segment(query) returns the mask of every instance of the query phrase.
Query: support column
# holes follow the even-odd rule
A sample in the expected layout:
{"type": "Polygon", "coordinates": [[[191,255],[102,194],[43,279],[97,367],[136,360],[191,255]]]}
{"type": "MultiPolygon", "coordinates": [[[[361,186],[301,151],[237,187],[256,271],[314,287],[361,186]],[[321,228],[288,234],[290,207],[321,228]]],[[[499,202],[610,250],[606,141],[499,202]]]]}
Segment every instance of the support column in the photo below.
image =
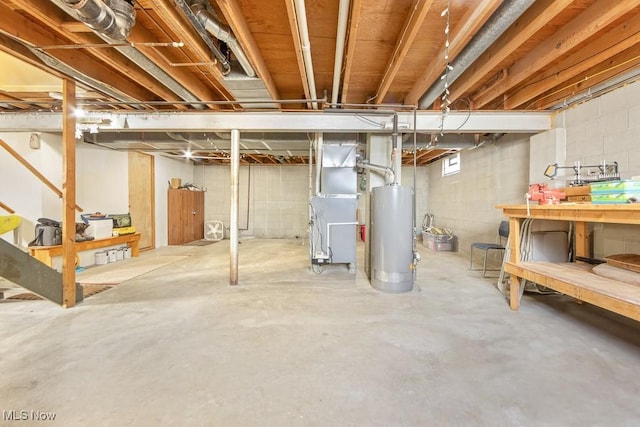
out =
{"type": "Polygon", "coordinates": [[[239,202],[239,130],[235,129],[231,131],[231,197],[230,220],[230,285],[234,286],[238,284],[238,243],[239,202]]]}
{"type": "Polygon", "coordinates": [[[76,195],[76,154],[75,133],[76,123],[74,113],[76,100],[75,96],[76,82],[64,79],[63,84],[63,132],[62,136],[63,152],[63,187],[62,191],[63,211],[62,244],[63,248],[62,265],[62,278],[63,284],[62,295],[63,307],[67,308],[74,307],[76,300],[75,267],[76,252],[75,247],[75,217],[76,195]]]}

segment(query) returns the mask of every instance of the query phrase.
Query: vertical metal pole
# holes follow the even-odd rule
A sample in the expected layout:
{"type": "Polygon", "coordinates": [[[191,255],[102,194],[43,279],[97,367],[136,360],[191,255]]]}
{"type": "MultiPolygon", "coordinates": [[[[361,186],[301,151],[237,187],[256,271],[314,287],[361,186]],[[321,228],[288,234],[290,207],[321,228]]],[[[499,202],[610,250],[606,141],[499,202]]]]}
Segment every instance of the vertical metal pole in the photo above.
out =
{"type": "Polygon", "coordinates": [[[234,286],[238,284],[238,233],[239,211],[239,130],[235,129],[231,131],[231,192],[230,225],[230,285],[234,286]]]}
{"type": "Polygon", "coordinates": [[[76,99],[76,87],[75,82],[64,79],[63,84],[63,133],[62,137],[63,153],[63,212],[62,247],[63,251],[62,264],[62,280],[63,284],[62,295],[63,307],[68,308],[73,307],[77,301],[75,278],[75,259],[76,255],[75,242],[75,217],[76,195],[76,150],[75,131],[76,123],[74,114],[76,99]]]}

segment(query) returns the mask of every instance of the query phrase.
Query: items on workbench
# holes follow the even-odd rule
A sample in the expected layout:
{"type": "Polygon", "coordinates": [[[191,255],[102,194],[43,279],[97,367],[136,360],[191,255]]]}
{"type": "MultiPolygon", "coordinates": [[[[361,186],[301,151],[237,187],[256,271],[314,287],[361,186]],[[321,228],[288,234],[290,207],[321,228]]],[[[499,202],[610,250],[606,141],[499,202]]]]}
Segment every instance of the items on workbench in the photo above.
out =
{"type": "Polygon", "coordinates": [[[562,190],[549,188],[547,184],[532,184],[529,186],[529,190],[526,196],[528,204],[530,200],[539,202],[537,203],[543,205],[559,204],[561,200],[566,199],[566,194],[562,190]]]}
{"type": "Polygon", "coordinates": [[[557,175],[558,169],[570,169],[574,171],[573,180],[570,180],[570,186],[578,186],[596,182],[600,182],[616,180],[620,179],[617,162],[607,163],[603,160],[602,164],[596,165],[583,165],[578,161],[572,166],[560,166],[556,163],[547,166],[544,172],[545,176],[552,180],[556,179],[557,175]]]}
{"type": "Polygon", "coordinates": [[[640,180],[618,180],[616,181],[593,183],[590,186],[592,203],[597,204],[616,204],[637,203],[640,199],[640,180]]]}

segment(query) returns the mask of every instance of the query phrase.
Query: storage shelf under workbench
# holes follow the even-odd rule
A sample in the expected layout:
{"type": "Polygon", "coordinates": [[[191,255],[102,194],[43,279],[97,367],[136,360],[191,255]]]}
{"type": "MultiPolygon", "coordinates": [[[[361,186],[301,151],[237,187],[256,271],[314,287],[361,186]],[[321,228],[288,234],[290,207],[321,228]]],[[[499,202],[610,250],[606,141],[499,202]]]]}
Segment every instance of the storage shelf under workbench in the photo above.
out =
{"type": "Polygon", "coordinates": [[[575,256],[589,257],[587,222],[629,224],[640,224],[640,204],[601,205],[573,203],[555,205],[531,205],[528,210],[526,205],[502,205],[498,206],[510,220],[510,261],[505,264],[505,271],[511,274],[510,305],[513,310],[518,310],[520,301],[522,279],[529,280],[575,298],[598,306],[636,320],[640,320],[640,287],[598,276],[583,265],[572,263],[520,262],[520,227],[522,220],[528,218],[550,220],[575,221],[575,256]]]}

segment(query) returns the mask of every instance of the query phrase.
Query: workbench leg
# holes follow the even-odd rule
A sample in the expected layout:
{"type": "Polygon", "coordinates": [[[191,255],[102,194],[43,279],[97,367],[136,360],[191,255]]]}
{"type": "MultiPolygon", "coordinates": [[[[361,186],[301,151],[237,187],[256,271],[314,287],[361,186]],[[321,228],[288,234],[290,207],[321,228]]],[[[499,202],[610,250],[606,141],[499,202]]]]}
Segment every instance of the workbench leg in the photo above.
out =
{"type": "Polygon", "coordinates": [[[516,312],[519,308],[521,292],[522,280],[518,277],[512,274],[510,278],[510,308],[516,312]]]}
{"type": "Polygon", "coordinates": [[[132,257],[138,257],[139,255],[139,240],[135,240],[137,241],[130,242],[130,246],[132,251],[132,257]]]}
{"type": "Polygon", "coordinates": [[[591,256],[589,244],[588,227],[588,223],[581,221],[576,221],[574,226],[575,234],[574,233],[575,241],[575,256],[585,257],[589,258],[591,256]]]}

